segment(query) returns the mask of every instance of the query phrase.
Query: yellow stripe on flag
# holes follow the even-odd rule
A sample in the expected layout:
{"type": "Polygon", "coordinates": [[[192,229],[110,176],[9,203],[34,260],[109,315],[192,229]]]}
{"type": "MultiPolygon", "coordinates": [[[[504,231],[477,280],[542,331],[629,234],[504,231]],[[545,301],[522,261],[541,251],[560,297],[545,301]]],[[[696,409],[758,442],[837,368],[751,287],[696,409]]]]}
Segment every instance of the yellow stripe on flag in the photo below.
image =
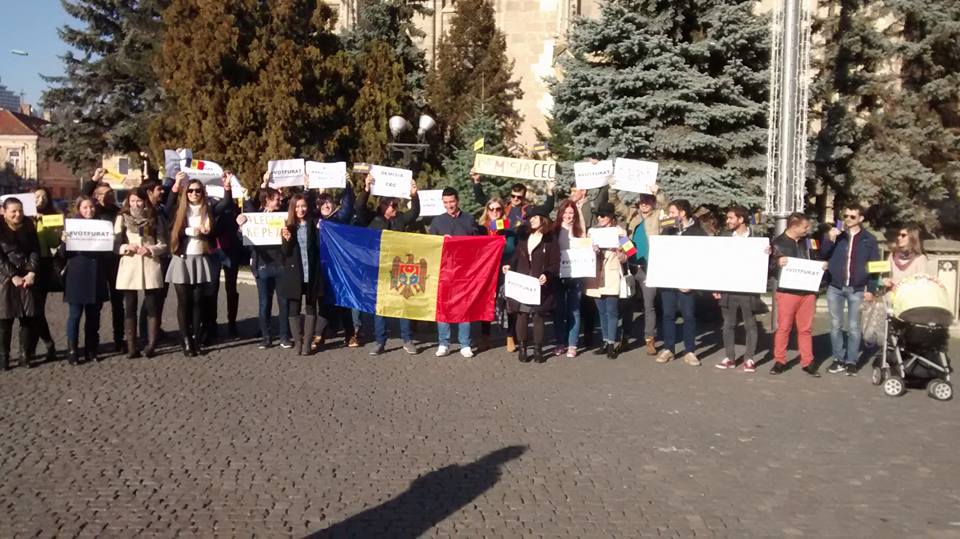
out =
{"type": "Polygon", "coordinates": [[[474,142],[473,146],[473,150],[475,151],[479,151],[483,149],[485,144],[485,140],[481,137],[474,142]]]}
{"type": "Polygon", "coordinates": [[[443,237],[388,231],[383,231],[381,237],[376,313],[382,316],[431,321],[436,319],[437,298],[443,237]]]}

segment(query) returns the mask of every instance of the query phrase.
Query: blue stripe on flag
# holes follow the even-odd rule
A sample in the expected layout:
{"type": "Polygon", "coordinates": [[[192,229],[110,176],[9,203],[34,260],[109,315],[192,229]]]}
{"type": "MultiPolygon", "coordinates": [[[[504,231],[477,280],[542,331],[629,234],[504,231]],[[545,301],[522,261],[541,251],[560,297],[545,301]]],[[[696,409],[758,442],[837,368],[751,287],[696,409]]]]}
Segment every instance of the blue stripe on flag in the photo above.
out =
{"type": "Polygon", "coordinates": [[[337,305],[371,313],[376,310],[380,254],[381,231],[339,224],[322,220],[320,228],[320,260],[325,280],[325,303],[337,305]]]}

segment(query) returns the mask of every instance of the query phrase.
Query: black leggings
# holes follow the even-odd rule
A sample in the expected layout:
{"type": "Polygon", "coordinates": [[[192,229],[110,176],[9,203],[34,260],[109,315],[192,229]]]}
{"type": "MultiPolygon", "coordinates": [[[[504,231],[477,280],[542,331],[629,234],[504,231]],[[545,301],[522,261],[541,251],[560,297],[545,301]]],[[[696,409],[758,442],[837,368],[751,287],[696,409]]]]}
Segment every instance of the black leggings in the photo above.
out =
{"type": "Polygon", "coordinates": [[[535,345],[542,345],[544,341],[544,321],[543,314],[539,313],[521,313],[516,314],[516,334],[518,341],[522,343],[526,342],[528,320],[532,317],[533,325],[533,341],[535,345]]]}
{"type": "MultiPolygon", "coordinates": [[[[144,315],[153,318],[158,317],[159,313],[160,295],[162,289],[143,290],[144,297],[143,301],[144,315]]],[[[123,290],[124,314],[127,319],[136,319],[138,308],[138,290],[123,290]]]]}
{"type": "MultiPolygon", "coordinates": [[[[19,317],[20,325],[20,348],[25,349],[28,354],[33,354],[32,345],[34,341],[35,317],[19,317]]],[[[3,356],[9,358],[12,339],[14,318],[0,320],[0,352],[2,352],[3,356]]]]}
{"type": "Polygon", "coordinates": [[[35,317],[35,338],[49,345],[53,343],[53,339],[49,327],[45,312],[45,309],[48,293],[47,291],[35,293],[36,316],[35,317]]]}
{"type": "Polygon", "coordinates": [[[178,301],[177,315],[181,338],[196,337],[201,329],[203,308],[202,310],[204,288],[207,284],[202,283],[198,284],[173,284],[178,301]]]}

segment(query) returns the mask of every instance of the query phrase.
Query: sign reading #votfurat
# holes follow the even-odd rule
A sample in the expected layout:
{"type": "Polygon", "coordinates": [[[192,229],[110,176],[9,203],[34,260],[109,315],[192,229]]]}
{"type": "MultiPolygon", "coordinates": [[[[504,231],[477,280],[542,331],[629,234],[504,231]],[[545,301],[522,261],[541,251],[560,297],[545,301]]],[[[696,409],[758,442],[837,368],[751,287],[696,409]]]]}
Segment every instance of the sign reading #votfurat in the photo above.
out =
{"type": "Polygon", "coordinates": [[[304,159],[286,159],[282,160],[272,160],[268,162],[268,172],[270,172],[270,178],[269,185],[274,188],[291,187],[300,187],[304,186],[305,180],[305,163],[304,159]]]}
{"type": "Polygon", "coordinates": [[[474,169],[479,174],[530,180],[555,180],[556,174],[556,162],[513,158],[481,154],[476,154],[474,169]]]}
{"type": "Polygon", "coordinates": [[[65,219],[65,247],[67,251],[88,251],[109,252],[114,250],[114,224],[108,221],[97,219],[65,219]]]}

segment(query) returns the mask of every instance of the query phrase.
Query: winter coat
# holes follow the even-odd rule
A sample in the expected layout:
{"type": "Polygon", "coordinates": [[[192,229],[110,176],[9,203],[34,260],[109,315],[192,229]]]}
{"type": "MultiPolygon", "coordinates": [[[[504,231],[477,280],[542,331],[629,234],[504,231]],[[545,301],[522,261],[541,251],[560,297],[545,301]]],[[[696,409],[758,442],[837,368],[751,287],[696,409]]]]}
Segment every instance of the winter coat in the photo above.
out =
{"type": "MultiPolygon", "coordinates": [[[[167,233],[163,232],[161,237],[145,245],[145,238],[141,235],[141,231],[131,229],[126,227],[123,215],[119,215],[116,220],[114,228],[118,253],[124,253],[128,246],[136,247],[144,244],[150,252],[150,256],[131,254],[120,254],[120,258],[116,284],[116,290],[150,290],[162,288],[164,284],[164,277],[161,265],[161,257],[167,252],[168,247],[164,240],[167,233]]],[[[159,229],[154,231],[155,235],[161,233],[159,229]]],[[[160,220],[155,221],[159,226],[160,220]]]]}
{"type": "Polygon", "coordinates": [[[586,296],[597,298],[603,296],[618,296],[620,292],[620,281],[623,274],[623,270],[622,266],[624,259],[619,249],[602,249],[597,255],[597,268],[596,273],[597,277],[586,279],[586,296]]]}
{"type": "Polygon", "coordinates": [[[110,252],[90,251],[66,251],[66,243],[61,243],[59,255],[66,257],[64,302],[71,304],[98,304],[108,301],[110,297],[108,282],[111,259],[115,259],[116,255],[110,252]]]}
{"type": "Polygon", "coordinates": [[[857,290],[867,289],[871,292],[876,292],[878,285],[878,280],[866,271],[868,262],[881,260],[877,239],[866,229],[861,228],[859,233],[853,236],[852,246],[850,250],[851,241],[849,232],[845,231],[838,236],[835,242],[830,240],[828,233],[824,235],[822,243],[822,254],[828,261],[829,282],[831,286],[838,288],[850,286],[857,290]],[[849,280],[847,274],[847,266],[848,254],[850,252],[849,280]]]}
{"type": "MultiPolygon", "coordinates": [[[[771,254],[769,271],[771,275],[775,275],[779,280],[780,268],[778,262],[780,257],[800,258],[811,260],[820,260],[819,252],[816,249],[811,247],[811,240],[807,238],[801,238],[797,240],[792,239],[784,232],[775,238],[771,243],[771,254]]],[[[777,288],[777,293],[786,293],[796,295],[815,295],[815,292],[803,291],[795,291],[777,288]]]]}
{"type": "Polygon", "coordinates": [[[5,222],[0,223],[0,319],[9,319],[36,316],[35,290],[31,288],[20,288],[13,285],[13,276],[23,277],[32,272],[38,279],[39,259],[39,245],[33,225],[25,221],[16,232],[10,229],[5,222]]]}
{"type": "Polygon", "coordinates": [[[369,192],[363,191],[356,201],[356,207],[357,219],[361,226],[365,226],[370,229],[387,230],[404,232],[418,219],[420,212],[419,196],[413,196],[411,200],[411,205],[409,210],[405,212],[397,212],[396,216],[392,219],[388,220],[378,213],[374,215],[368,207],[367,203],[369,196],[369,192]]]}
{"type": "MultiPolygon", "coordinates": [[[[539,278],[540,274],[546,276],[546,282],[541,288],[541,300],[539,306],[530,306],[532,312],[545,313],[552,312],[555,301],[556,290],[559,283],[560,251],[555,234],[550,233],[543,235],[541,242],[535,247],[531,255],[528,248],[528,236],[519,242],[509,265],[511,270],[526,275],[539,278]]],[[[515,313],[519,311],[521,305],[516,300],[507,298],[507,304],[508,312],[515,313]]]]}
{"type": "Polygon", "coordinates": [[[295,225],[291,231],[290,240],[283,240],[281,246],[281,256],[282,270],[277,285],[277,295],[283,298],[299,300],[305,294],[308,302],[315,303],[323,296],[324,283],[322,275],[319,253],[318,236],[315,232],[316,228],[316,221],[310,221],[307,226],[307,245],[308,261],[310,280],[304,283],[302,252],[295,225]]]}

